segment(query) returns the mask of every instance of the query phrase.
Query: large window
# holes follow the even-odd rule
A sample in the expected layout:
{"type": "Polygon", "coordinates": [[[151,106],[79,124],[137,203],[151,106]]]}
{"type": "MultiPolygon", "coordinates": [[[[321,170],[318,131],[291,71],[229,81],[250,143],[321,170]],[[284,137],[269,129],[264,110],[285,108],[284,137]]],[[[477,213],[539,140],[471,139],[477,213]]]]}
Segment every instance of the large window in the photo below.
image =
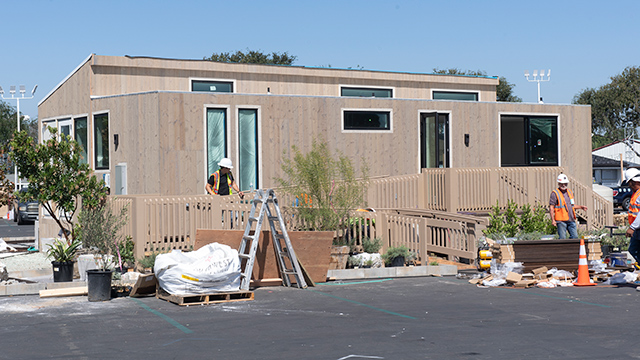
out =
{"type": "Polygon", "coordinates": [[[355,110],[345,110],[343,113],[343,130],[373,130],[377,131],[382,130],[391,130],[391,111],[377,111],[355,110]]]}
{"type": "Polygon", "coordinates": [[[506,115],[501,117],[501,160],[502,166],[558,166],[558,148],[557,117],[517,116],[506,115]]]}
{"type": "Polygon", "coordinates": [[[196,80],[192,80],[192,91],[205,92],[225,92],[230,93],[234,92],[233,85],[233,81],[220,81],[196,80]]]}
{"type": "Polygon", "coordinates": [[[393,97],[391,89],[374,88],[354,87],[341,87],[341,96],[350,97],[372,97],[389,98],[393,97]]]}
{"type": "Polygon", "coordinates": [[[219,166],[217,164],[222,158],[227,157],[227,146],[226,142],[227,124],[227,113],[226,109],[215,109],[211,108],[207,110],[207,161],[207,170],[209,175],[218,170],[219,166]]]}
{"type": "Polygon", "coordinates": [[[95,168],[96,170],[105,169],[109,169],[109,123],[108,114],[101,114],[99,115],[94,115],[94,154],[95,168]]]}
{"type": "Polygon", "coordinates": [[[466,92],[444,91],[433,91],[433,100],[450,100],[473,101],[478,101],[478,92],[466,92]]]}
{"type": "Polygon", "coordinates": [[[258,188],[258,111],[255,109],[240,109],[238,114],[239,140],[239,164],[237,172],[238,182],[241,191],[249,191],[258,188]]]}
{"type": "Polygon", "coordinates": [[[81,163],[88,163],[87,152],[87,142],[88,138],[87,123],[87,117],[81,117],[75,119],[74,124],[74,132],[76,143],[77,141],[81,148],[81,163]]]}

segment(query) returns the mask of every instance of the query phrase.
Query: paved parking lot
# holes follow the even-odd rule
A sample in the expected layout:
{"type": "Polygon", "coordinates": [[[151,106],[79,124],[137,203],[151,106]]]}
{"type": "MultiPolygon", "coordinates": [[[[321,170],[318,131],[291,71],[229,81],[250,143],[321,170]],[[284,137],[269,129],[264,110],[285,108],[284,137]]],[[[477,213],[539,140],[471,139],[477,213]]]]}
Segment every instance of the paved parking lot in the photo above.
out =
{"type": "Polygon", "coordinates": [[[101,303],[89,303],[86,297],[41,299],[36,296],[0,298],[0,338],[2,342],[1,359],[36,359],[40,358],[81,359],[123,358],[128,359],[356,359],[601,359],[640,357],[637,330],[640,293],[633,287],[607,287],[536,289],[478,288],[454,277],[421,277],[333,283],[303,290],[280,287],[259,288],[255,292],[255,300],[214,305],[182,307],[154,298],[120,298],[101,303]]]}

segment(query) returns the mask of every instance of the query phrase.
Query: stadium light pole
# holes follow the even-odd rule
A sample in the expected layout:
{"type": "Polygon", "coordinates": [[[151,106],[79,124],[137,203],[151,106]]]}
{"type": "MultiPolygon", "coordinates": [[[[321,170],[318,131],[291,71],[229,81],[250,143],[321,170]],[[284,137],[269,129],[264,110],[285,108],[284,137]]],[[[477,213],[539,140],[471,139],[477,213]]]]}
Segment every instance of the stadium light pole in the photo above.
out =
{"type": "MultiPolygon", "coordinates": [[[[10,97],[5,97],[3,88],[0,85],[0,96],[4,100],[17,100],[17,131],[20,131],[20,100],[24,100],[33,99],[38,85],[36,84],[33,89],[30,97],[25,97],[26,90],[25,85],[20,85],[19,90],[20,96],[17,96],[16,91],[16,86],[11,84],[10,89],[10,97]]],[[[14,172],[15,178],[14,187],[14,191],[18,191],[18,183],[20,180],[19,175],[16,163],[14,172]]]]}
{"type": "Polygon", "coordinates": [[[533,79],[529,79],[530,75],[529,71],[527,70],[524,71],[524,75],[529,82],[537,82],[538,98],[538,103],[543,103],[543,101],[540,92],[540,82],[549,81],[550,79],[550,69],[549,69],[546,75],[546,79],[544,79],[545,75],[545,71],[541,69],[539,74],[538,75],[538,70],[533,70],[533,74],[532,75],[533,79]]]}

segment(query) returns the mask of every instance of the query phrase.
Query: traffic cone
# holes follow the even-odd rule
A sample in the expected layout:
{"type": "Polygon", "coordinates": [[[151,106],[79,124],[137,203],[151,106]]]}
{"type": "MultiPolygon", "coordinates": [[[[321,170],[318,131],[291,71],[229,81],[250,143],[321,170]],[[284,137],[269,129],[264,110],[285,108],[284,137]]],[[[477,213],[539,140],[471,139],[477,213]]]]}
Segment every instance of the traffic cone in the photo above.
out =
{"type": "Polygon", "coordinates": [[[580,239],[579,265],[578,270],[578,277],[574,284],[576,286],[592,286],[597,284],[591,282],[589,276],[589,272],[585,247],[584,243],[584,239],[580,239]]]}

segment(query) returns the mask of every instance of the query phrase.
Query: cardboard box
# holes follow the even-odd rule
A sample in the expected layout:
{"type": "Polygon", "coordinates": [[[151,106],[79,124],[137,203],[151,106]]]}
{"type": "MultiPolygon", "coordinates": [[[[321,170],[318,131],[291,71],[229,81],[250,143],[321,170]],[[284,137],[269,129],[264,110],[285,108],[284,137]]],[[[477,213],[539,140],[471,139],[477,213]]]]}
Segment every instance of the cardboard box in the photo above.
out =
{"type": "Polygon", "coordinates": [[[541,281],[545,281],[550,278],[552,277],[552,275],[547,273],[540,273],[534,275],[534,280],[541,281]]]}
{"type": "Polygon", "coordinates": [[[531,287],[537,283],[537,281],[533,280],[521,280],[514,284],[515,287],[523,288],[527,288],[531,287]]]}
{"type": "Polygon", "coordinates": [[[522,280],[522,275],[514,272],[509,272],[507,275],[506,279],[507,283],[515,284],[516,283],[522,280]]]}
{"type": "Polygon", "coordinates": [[[532,270],[533,274],[535,275],[543,273],[547,273],[548,272],[548,268],[545,266],[538,268],[532,270]]]}

